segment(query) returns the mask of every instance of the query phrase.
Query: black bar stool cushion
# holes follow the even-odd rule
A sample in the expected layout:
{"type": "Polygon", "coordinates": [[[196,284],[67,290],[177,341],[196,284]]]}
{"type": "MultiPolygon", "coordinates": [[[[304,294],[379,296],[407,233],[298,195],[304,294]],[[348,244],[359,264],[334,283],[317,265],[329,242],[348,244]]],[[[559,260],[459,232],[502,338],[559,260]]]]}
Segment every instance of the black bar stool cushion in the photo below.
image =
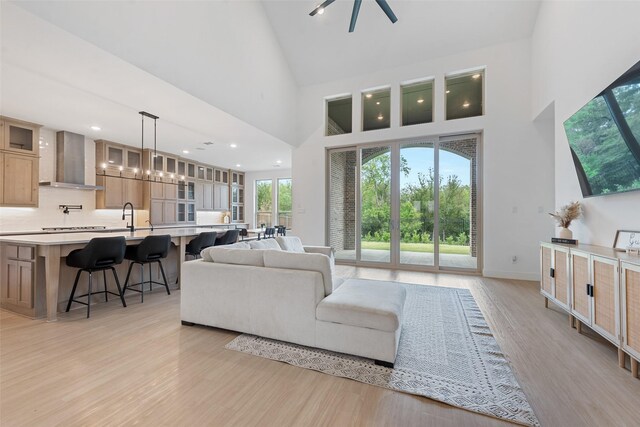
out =
{"type": "Polygon", "coordinates": [[[236,243],[238,240],[240,230],[236,229],[230,229],[232,230],[227,230],[224,234],[216,239],[215,244],[217,246],[222,245],[226,245],[236,243]]]}
{"type": "Polygon", "coordinates": [[[160,235],[156,236],[146,236],[140,244],[127,246],[124,257],[128,260],[143,263],[158,260],[166,257],[170,249],[171,237],[170,235],[160,235]]]}
{"type": "Polygon", "coordinates": [[[185,249],[186,253],[193,255],[199,255],[202,250],[213,245],[214,247],[217,236],[217,232],[203,232],[193,239],[187,244],[185,249]]]}
{"type": "Polygon", "coordinates": [[[66,258],[66,265],[72,267],[91,270],[104,268],[122,263],[125,253],[126,243],[125,236],[116,237],[92,238],[84,248],[75,250],[69,253],[66,258]]]}

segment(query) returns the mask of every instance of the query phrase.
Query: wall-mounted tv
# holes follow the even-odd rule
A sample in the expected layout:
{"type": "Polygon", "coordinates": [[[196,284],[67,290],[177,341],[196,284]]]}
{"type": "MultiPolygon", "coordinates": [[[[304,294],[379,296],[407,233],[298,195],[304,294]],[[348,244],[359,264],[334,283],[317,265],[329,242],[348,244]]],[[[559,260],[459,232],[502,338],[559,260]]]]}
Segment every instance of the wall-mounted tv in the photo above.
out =
{"type": "Polygon", "coordinates": [[[638,62],[566,121],[564,125],[581,188],[584,197],[596,196],[636,190],[640,190],[640,62],[638,62]]]}

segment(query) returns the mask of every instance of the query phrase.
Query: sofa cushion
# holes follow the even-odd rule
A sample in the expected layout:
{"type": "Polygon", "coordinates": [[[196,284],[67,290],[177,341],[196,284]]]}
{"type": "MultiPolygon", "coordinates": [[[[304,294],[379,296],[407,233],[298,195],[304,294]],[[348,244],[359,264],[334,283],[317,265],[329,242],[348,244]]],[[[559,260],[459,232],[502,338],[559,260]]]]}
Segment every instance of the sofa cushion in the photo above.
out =
{"type": "Polygon", "coordinates": [[[323,321],[330,322],[391,332],[396,331],[401,324],[403,310],[406,294],[405,288],[397,283],[390,282],[356,279],[349,279],[333,292],[319,303],[316,309],[316,319],[323,321]]]}
{"type": "Polygon", "coordinates": [[[264,249],[283,250],[275,239],[263,239],[261,240],[256,240],[249,242],[250,248],[253,249],[264,249]]]}
{"type": "Polygon", "coordinates": [[[279,236],[275,238],[279,245],[284,251],[301,253],[305,253],[305,249],[299,237],[295,236],[279,236]]]}
{"type": "MultiPolygon", "coordinates": [[[[215,248],[220,248],[221,246],[215,247],[217,246],[212,246],[210,247],[204,248],[200,253],[200,257],[201,255],[202,259],[208,262],[212,262],[211,256],[209,256],[209,251],[214,249],[215,248]]],[[[224,245],[224,248],[231,249],[231,248],[236,249],[250,249],[250,247],[248,243],[244,242],[239,242],[232,244],[228,245],[224,245]]]]}
{"type": "Polygon", "coordinates": [[[212,248],[208,253],[208,256],[211,260],[211,262],[218,263],[244,265],[264,267],[263,254],[265,250],[252,250],[229,248],[221,246],[212,248]]]}
{"type": "Polygon", "coordinates": [[[284,251],[276,251],[266,250],[264,253],[264,263],[265,267],[290,269],[311,271],[315,271],[322,274],[324,287],[325,291],[325,295],[330,295],[333,290],[332,278],[330,260],[326,255],[318,254],[297,253],[284,251]]]}

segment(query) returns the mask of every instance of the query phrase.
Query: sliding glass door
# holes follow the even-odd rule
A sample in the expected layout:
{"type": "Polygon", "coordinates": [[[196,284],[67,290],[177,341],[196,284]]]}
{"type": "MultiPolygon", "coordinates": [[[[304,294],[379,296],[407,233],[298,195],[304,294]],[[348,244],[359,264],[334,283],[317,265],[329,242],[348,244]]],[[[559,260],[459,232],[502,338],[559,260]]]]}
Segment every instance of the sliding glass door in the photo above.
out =
{"type": "Polygon", "coordinates": [[[480,240],[479,220],[480,212],[478,180],[478,134],[459,137],[435,138],[345,148],[328,152],[328,189],[327,242],[335,249],[336,259],[361,265],[376,265],[397,268],[479,270],[480,240]]]}

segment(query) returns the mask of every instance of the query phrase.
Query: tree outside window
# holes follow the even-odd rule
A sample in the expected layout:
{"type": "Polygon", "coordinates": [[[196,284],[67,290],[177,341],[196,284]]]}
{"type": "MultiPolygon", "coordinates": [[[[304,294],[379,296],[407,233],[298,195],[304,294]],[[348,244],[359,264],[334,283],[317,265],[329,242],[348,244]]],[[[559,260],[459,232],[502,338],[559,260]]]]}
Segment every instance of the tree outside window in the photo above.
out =
{"type": "Polygon", "coordinates": [[[256,226],[259,227],[263,224],[268,227],[272,226],[272,179],[266,180],[256,180],[256,226]]]}
{"type": "Polygon", "coordinates": [[[292,180],[289,178],[278,179],[278,218],[277,225],[282,225],[289,229],[291,228],[292,206],[292,180]]]}

